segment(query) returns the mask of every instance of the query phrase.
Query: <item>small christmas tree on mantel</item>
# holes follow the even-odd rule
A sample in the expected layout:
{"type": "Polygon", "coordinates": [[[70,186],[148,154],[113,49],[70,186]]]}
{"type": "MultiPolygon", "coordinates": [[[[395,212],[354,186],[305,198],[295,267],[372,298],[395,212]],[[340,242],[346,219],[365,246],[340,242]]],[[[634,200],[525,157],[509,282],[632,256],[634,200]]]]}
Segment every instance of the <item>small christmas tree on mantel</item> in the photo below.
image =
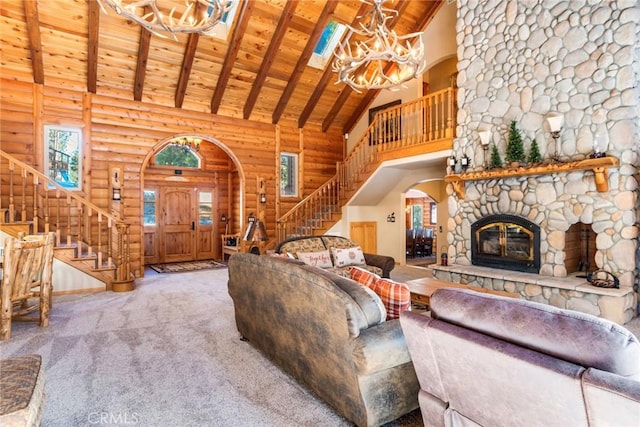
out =
{"type": "Polygon", "coordinates": [[[516,120],[512,121],[510,126],[509,135],[506,152],[506,160],[508,163],[517,164],[519,165],[520,162],[524,163],[526,159],[523,144],[522,137],[516,125],[517,125],[516,120]]]}
{"type": "Polygon", "coordinates": [[[528,159],[528,163],[533,165],[541,163],[542,159],[542,158],[536,138],[535,140],[534,138],[531,144],[528,159]]]}
{"type": "Polygon", "coordinates": [[[491,169],[501,168],[503,165],[501,157],[497,147],[494,142],[491,151],[491,155],[489,167],[491,169]]]}

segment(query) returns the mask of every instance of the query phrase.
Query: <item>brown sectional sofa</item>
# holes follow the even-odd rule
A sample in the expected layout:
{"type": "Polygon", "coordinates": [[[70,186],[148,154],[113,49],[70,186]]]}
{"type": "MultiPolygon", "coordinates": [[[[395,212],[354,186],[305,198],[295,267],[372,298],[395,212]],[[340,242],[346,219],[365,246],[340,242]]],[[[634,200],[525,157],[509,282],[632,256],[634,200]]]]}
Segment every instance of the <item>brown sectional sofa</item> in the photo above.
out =
{"type": "Polygon", "coordinates": [[[229,262],[229,293],[233,300],[237,328],[241,335],[270,359],[334,408],[347,419],[359,426],[379,426],[418,408],[418,382],[398,320],[385,321],[380,299],[369,289],[351,280],[288,258],[239,253],[231,255],[229,262]]]}
{"type": "MultiPolygon", "coordinates": [[[[347,238],[340,236],[322,235],[324,236],[303,236],[290,238],[279,243],[275,248],[275,252],[280,254],[287,253],[295,255],[299,252],[316,252],[330,249],[332,247],[340,249],[347,248],[352,248],[358,246],[355,242],[347,238]]],[[[366,265],[358,265],[358,267],[364,268],[385,278],[389,278],[392,270],[395,266],[395,262],[394,258],[388,256],[364,253],[366,265]]],[[[327,268],[327,270],[345,277],[349,277],[349,267],[334,267],[327,268]]]]}
{"type": "Polygon", "coordinates": [[[600,318],[543,304],[457,289],[439,289],[430,298],[431,315],[403,312],[400,319],[421,387],[419,400],[425,426],[559,427],[574,426],[603,426],[629,427],[640,425],[640,344],[635,336],[623,327],[600,318]]]}

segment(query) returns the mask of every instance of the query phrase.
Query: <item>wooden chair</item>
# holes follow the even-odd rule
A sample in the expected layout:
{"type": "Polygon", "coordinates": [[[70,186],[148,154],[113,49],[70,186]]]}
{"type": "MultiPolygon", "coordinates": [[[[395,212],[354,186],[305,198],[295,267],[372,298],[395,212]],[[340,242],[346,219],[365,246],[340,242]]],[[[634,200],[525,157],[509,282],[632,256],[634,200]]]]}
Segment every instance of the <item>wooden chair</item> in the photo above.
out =
{"type": "Polygon", "coordinates": [[[2,281],[0,285],[0,340],[5,340],[11,337],[12,320],[37,321],[42,328],[49,325],[49,313],[51,305],[52,281],[53,247],[55,239],[54,232],[44,235],[25,236],[22,240],[13,238],[5,239],[3,262],[2,281]],[[29,305],[29,298],[38,298],[38,303],[29,305]],[[26,316],[39,310],[39,317],[26,316]]]}
{"type": "Polygon", "coordinates": [[[239,233],[234,234],[221,234],[222,246],[222,260],[225,261],[225,255],[231,255],[235,253],[241,252],[241,238],[239,233]]]}
{"type": "Polygon", "coordinates": [[[414,230],[412,229],[407,229],[406,232],[406,256],[411,258],[415,257],[416,254],[415,249],[415,239],[414,230]]]}

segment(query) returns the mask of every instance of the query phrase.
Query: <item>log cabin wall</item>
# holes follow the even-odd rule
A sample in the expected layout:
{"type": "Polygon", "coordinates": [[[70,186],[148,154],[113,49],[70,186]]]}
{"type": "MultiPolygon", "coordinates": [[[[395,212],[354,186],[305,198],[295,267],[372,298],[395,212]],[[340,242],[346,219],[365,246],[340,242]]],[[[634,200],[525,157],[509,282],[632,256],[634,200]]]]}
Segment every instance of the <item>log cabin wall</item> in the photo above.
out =
{"type": "MultiPolygon", "coordinates": [[[[267,185],[266,226],[270,236],[275,236],[276,213],[282,214],[300,200],[280,201],[278,187],[279,167],[278,144],[283,151],[300,152],[300,186],[301,196],[307,195],[335,174],[335,165],[342,157],[343,150],[341,132],[335,129],[323,134],[319,126],[311,125],[299,130],[295,123],[282,121],[276,125],[133,101],[126,97],[131,95],[115,89],[103,88],[96,94],[62,87],[65,83],[55,81],[55,85],[44,85],[3,79],[0,100],[1,148],[5,151],[43,171],[43,126],[49,124],[83,127],[83,192],[86,197],[101,208],[110,209],[109,184],[109,166],[116,164],[123,167],[124,175],[119,213],[131,226],[131,254],[133,261],[132,270],[137,277],[143,276],[142,204],[143,176],[149,157],[173,136],[181,134],[196,134],[215,142],[229,157],[224,173],[231,174],[226,188],[238,189],[228,197],[232,212],[225,212],[232,220],[232,231],[240,231],[249,213],[257,211],[257,177],[265,178],[267,185]]],[[[220,213],[227,210],[227,206],[218,208],[220,213]]],[[[7,182],[3,178],[3,191],[7,182]]],[[[223,167],[215,160],[216,167],[223,167]]],[[[220,174],[220,183],[225,181],[220,174]]]]}

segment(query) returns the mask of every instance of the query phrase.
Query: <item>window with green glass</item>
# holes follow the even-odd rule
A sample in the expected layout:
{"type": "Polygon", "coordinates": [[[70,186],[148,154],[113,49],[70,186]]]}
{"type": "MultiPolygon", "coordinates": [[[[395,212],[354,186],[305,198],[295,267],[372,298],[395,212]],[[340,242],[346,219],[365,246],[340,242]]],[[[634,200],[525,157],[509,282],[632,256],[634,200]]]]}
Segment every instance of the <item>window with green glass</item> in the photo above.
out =
{"type": "Polygon", "coordinates": [[[201,159],[191,147],[172,144],[166,146],[155,155],[154,161],[156,165],[186,168],[200,168],[201,159]]]}

